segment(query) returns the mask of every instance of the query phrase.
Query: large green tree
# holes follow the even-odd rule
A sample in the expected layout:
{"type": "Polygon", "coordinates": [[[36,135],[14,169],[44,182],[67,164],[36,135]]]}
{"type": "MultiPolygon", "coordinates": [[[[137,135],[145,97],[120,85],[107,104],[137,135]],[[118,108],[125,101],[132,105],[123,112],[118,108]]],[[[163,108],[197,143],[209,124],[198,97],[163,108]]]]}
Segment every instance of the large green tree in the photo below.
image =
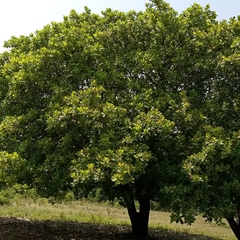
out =
{"type": "MultiPolygon", "coordinates": [[[[134,236],[146,236],[148,232],[150,200],[157,201],[164,207],[174,212],[172,219],[180,220],[184,217],[186,223],[194,220],[193,214],[197,211],[207,212],[209,206],[204,202],[206,194],[208,183],[200,181],[204,168],[193,174],[195,161],[208,146],[209,139],[217,133],[217,141],[230,141],[237,150],[237,118],[233,121],[218,120],[221,115],[217,95],[221,95],[221,104],[226,107],[224,114],[230,114],[229,103],[238,106],[238,96],[232,95],[234,100],[228,100],[232,84],[227,82],[234,77],[233,68],[237,72],[236,58],[232,55],[237,48],[237,26],[230,39],[227,34],[234,22],[218,23],[215,12],[211,12],[208,5],[204,8],[196,4],[179,14],[163,1],[155,0],[148,3],[144,12],[131,11],[126,13],[107,9],[100,15],[93,14],[87,7],[81,15],[73,11],[59,23],[53,22],[30,36],[14,37],[4,44],[10,50],[1,55],[1,71],[0,80],[3,87],[0,93],[1,108],[0,125],[0,150],[4,158],[9,162],[18,162],[13,180],[35,188],[44,196],[62,196],[71,189],[79,197],[86,195],[94,189],[101,188],[106,198],[113,199],[117,198],[127,206],[134,236]],[[228,133],[224,133],[231,124],[235,124],[228,133]],[[190,194],[197,187],[199,194],[190,194]],[[139,202],[139,209],[136,208],[135,200],[139,202]],[[17,175],[17,169],[21,169],[21,174],[17,175]],[[225,92],[225,82],[229,87],[225,92]],[[234,50],[228,51],[231,46],[234,50]]],[[[201,162],[215,168],[215,161],[206,160],[201,162]]],[[[213,218],[215,213],[208,211],[208,216],[213,218]]],[[[217,180],[212,176],[216,187],[217,180]]],[[[231,151],[230,156],[236,156],[231,151]]],[[[217,204],[210,206],[221,207],[217,204]]]]}

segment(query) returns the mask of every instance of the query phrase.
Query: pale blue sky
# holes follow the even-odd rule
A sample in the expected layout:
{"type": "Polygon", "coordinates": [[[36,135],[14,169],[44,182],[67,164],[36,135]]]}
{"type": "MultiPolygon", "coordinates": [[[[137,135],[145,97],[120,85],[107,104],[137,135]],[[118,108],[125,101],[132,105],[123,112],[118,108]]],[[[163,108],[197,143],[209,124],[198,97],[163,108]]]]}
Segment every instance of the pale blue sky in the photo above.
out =
{"type": "MultiPolygon", "coordinates": [[[[0,13],[0,27],[1,31],[0,38],[0,51],[3,51],[2,45],[4,41],[9,39],[13,35],[17,36],[22,35],[28,35],[36,30],[41,28],[52,21],[62,21],[63,15],[68,15],[71,9],[74,9],[78,12],[82,12],[84,6],[88,6],[93,11],[91,12],[99,13],[108,7],[119,10],[127,11],[133,9],[137,10],[137,11],[145,9],[145,4],[149,0],[20,0],[6,0],[1,2],[0,13]]],[[[204,6],[209,3],[212,9],[218,13],[220,19],[227,19],[233,16],[240,15],[240,0],[171,0],[167,0],[173,8],[180,12],[190,6],[195,2],[196,2],[204,6]]]]}

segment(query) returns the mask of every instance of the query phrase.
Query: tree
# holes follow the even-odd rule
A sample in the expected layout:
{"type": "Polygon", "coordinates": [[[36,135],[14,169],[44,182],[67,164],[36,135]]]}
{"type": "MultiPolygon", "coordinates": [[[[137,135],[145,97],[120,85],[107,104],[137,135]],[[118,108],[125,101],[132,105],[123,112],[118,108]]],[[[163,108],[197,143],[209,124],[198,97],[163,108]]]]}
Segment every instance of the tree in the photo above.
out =
{"type": "Polygon", "coordinates": [[[240,217],[239,178],[239,84],[238,63],[239,49],[238,45],[239,41],[238,37],[240,24],[239,19],[233,18],[228,21],[221,21],[215,28],[216,39],[219,43],[215,45],[219,50],[215,70],[215,76],[212,80],[207,92],[208,96],[205,100],[205,110],[201,112],[204,116],[205,120],[198,128],[197,133],[193,139],[193,145],[195,149],[183,162],[183,168],[188,176],[189,181],[187,184],[186,193],[182,198],[182,202],[188,201],[188,207],[183,208],[183,205],[176,201],[174,205],[175,211],[174,219],[180,221],[193,222],[196,211],[202,212],[209,222],[214,220],[220,224],[224,217],[228,222],[237,239],[240,239],[240,232],[239,217],[240,217]]]}
{"type": "MultiPolygon", "coordinates": [[[[196,4],[179,14],[163,1],[155,0],[148,4],[144,12],[131,11],[126,13],[107,9],[100,15],[93,14],[87,7],[81,15],[73,11],[60,23],[54,22],[29,36],[14,37],[4,44],[11,50],[1,55],[2,67],[0,82],[4,82],[5,89],[0,96],[1,105],[0,150],[9,153],[16,153],[25,164],[25,176],[18,180],[36,189],[44,196],[62,197],[66,191],[72,190],[79,197],[89,193],[92,189],[100,187],[107,198],[120,200],[127,207],[132,226],[133,235],[144,237],[148,235],[148,223],[151,200],[159,202],[163,207],[174,211],[173,219],[180,220],[184,217],[186,222],[194,221],[193,214],[197,210],[197,204],[205,198],[194,195],[186,202],[189,192],[197,186],[191,177],[189,167],[195,159],[207,146],[205,136],[212,128],[214,135],[216,129],[226,128],[216,121],[215,113],[219,111],[214,97],[224,88],[216,83],[220,76],[225,76],[226,71],[220,70],[219,59],[229,45],[223,38],[224,45],[218,41],[226,32],[216,20],[216,14],[210,10],[208,5],[204,8],[196,4]],[[135,200],[140,204],[137,211],[135,200]]],[[[201,211],[206,212],[205,204],[201,204],[201,211]]],[[[227,141],[224,131],[219,135],[227,141]]],[[[197,193],[204,193],[204,185],[197,193]]]]}

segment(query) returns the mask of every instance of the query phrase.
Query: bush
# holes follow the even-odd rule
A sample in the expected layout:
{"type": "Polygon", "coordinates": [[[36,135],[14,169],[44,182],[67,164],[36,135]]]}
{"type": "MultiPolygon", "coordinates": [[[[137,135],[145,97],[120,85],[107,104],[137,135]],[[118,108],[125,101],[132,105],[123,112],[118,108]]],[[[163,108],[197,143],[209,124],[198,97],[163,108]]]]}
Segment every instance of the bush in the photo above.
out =
{"type": "Polygon", "coordinates": [[[14,189],[10,188],[5,188],[7,189],[2,189],[0,192],[0,205],[3,205],[10,204],[12,199],[13,199],[16,193],[15,193],[14,189]]]}
{"type": "Polygon", "coordinates": [[[31,189],[26,185],[16,184],[11,187],[5,188],[3,188],[0,192],[0,205],[11,204],[11,202],[16,201],[23,199],[26,200],[26,199],[30,199],[34,201],[34,202],[37,200],[38,196],[36,193],[35,189],[31,189]]]}
{"type": "Polygon", "coordinates": [[[161,207],[161,206],[158,202],[152,201],[151,200],[150,205],[151,210],[158,211],[163,210],[161,207]]]}
{"type": "Polygon", "coordinates": [[[68,203],[69,202],[70,203],[75,200],[75,197],[73,192],[70,191],[66,193],[64,200],[64,202],[68,203]]]}
{"type": "Polygon", "coordinates": [[[18,196],[22,197],[20,198],[26,198],[24,199],[30,198],[34,200],[35,200],[39,197],[38,196],[35,189],[30,188],[25,184],[21,185],[23,184],[15,184],[13,187],[13,188],[15,192],[15,197],[18,196]]]}
{"type": "Polygon", "coordinates": [[[1,194],[0,192],[0,205],[9,205],[10,203],[10,198],[9,200],[6,196],[2,195],[1,194]]]}

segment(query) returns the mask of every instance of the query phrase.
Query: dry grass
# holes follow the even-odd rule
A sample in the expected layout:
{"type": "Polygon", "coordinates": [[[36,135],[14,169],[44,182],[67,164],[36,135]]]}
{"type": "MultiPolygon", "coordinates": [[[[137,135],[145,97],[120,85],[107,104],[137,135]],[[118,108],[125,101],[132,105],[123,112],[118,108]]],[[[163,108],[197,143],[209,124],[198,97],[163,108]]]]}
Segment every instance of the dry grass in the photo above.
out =
{"type": "MultiPolygon", "coordinates": [[[[120,207],[116,207],[106,204],[93,203],[86,201],[75,201],[70,203],[56,204],[53,205],[48,203],[45,199],[39,199],[35,202],[28,200],[20,200],[8,206],[0,206],[0,216],[5,217],[18,217],[36,220],[49,220],[72,221],[115,224],[130,224],[126,209],[120,207]]],[[[207,223],[200,217],[198,217],[196,222],[190,226],[173,223],[170,223],[169,213],[163,212],[152,211],[150,215],[150,227],[155,228],[160,227],[164,229],[175,230],[182,232],[187,232],[193,234],[199,234],[218,238],[224,240],[233,240],[235,239],[228,225],[220,226],[213,223],[207,223]]]]}
{"type": "Polygon", "coordinates": [[[163,227],[164,228],[173,229],[179,231],[186,231],[193,234],[198,234],[215,237],[228,240],[235,240],[234,234],[232,232],[230,228],[226,223],[226,225],[222,225],[220,226],[215,223],[211,223],[205,222],[205,221],[202,217],[198,216],[194,224],[190,225],[185,225],[174,223],[170,223],[169,213],[163,212],[158,212],[152,211],[150,217],[150,226],[154,227],[159,226],[163,227]]]}

